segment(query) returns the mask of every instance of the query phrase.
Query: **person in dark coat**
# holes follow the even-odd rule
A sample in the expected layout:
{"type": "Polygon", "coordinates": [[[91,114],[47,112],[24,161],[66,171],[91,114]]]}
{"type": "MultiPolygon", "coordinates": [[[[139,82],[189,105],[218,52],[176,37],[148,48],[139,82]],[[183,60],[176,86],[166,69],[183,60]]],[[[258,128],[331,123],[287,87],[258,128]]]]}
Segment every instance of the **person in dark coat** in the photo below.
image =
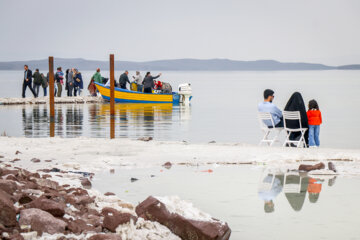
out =
{"type": "Polygon", "coordinates": [[[22,97],[25,98],[26,87],[27,88],[28,86],[30,90],[33,94],[36,99],[37,96],[35,92],[32,87],[32,72],[28,67],[28,65],[24,65],[24,78],[22,92],[22,97]]]}
{"type": "Polygon", "coordinates": [[[142,83],[144,88],[144,93],[152,93],[152,89],[153,89],[155,84],[154,81],[156,79],[160,77],[161,75],[161,74],[160,72],[157,76],[153,77],[150,72],[147,72],[147,73],[142,83]]]}
{"type": "Polygon", "coordinates": [[[127,89],[126,85],[127,83],[131,84],[130,83],[128,76],[128,72],[127,70],[122,74],[121,75],[119,79],[120,88],[125,89],[127,89]]]}
{"type": "Polygon", "coordinates": [[[36,69],[34,74],[33,75],[33,88],[36,95],[37,96],[39,96],[39,89],[41,85],[42,81],[42,79],[41,75],[39,71],[39,69],[36,69]]]}
{"type": "MultiPolygon", "coordinates": [[[[303,128],[309,128],[306,108],[302,96],[299,92],[294,92],[288,101],[284,109],[286,111],[298,111],[300,112],[302,129],[303,128]]],[[[297,129],[295,128],[300,128],[299,123],[298,121],[292,120],[287,120],[286,125],[288,128],[297,129]]],[[[290,140],[297,140],[301,137],[301,132],[294,132],[289,136],[290,140]]],[[[305,133],[304,137],[307,145],[308,145],[308,129],[305,133]]]]}

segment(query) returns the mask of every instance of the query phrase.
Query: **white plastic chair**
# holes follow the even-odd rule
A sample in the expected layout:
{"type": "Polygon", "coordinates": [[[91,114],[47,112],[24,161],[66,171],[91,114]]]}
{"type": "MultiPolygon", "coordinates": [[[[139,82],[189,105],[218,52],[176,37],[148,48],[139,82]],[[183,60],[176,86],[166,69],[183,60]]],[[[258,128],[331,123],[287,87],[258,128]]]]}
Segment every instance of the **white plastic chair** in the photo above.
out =
{"type": "Polygon", "coordinates": [[[301,116],[299,111],[283,111],[283,114],[284,128],[286,132],[286,138],[284,142],[283,146],[286,146],[288,144],[296,144],[297,147],[303,146],[301,147],[306,147],[306,143],[305,140],[304,135],[307,129],[308,128],[302,128],[301,120],[301,116]],[[286,120],[297,121],[299,122],[299,128],[294,129],[286,127],[286,120]],[[290,134],[293,132],[300,132],[301,134],[299,140],[290,140],[290,134]]]}
{"type": "Polygon", "coordinates": [[[271,113],[265,112],[258,112],[258,115],[260,126],[261,129],[264,134],[263,138],[262,139],[259,144],[260,145],[262,145],[262,143],[266,143],[270,146],[272,146],[275,142],[279,142],[278,139],[279,136],[283,128],[275,127],[275,124],[273,119],[271,113]],[[269,135],[273,132],[275,133],[275,136],[271,139],[269,139],[269,135]],[[270,123],[271,123],[271,126],[266,125],[265,122],[270,123]]]}

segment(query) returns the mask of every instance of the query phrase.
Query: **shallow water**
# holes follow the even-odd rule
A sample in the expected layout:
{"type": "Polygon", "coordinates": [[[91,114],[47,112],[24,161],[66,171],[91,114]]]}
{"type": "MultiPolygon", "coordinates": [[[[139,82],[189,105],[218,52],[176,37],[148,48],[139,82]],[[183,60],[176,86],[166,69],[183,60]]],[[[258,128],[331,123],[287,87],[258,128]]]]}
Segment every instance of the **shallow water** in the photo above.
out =
{"type": "MultiPolygon", "coordinates": [[[[285,106],[287,100],[294,91],[300,91],[303,95],[305,103],[314,98],[318,101],[323,114],[323,123],[320,134],[321,146],[325,147],[348,148],[360,148],[360,143],[357,138],[360,132],[360,126],[358,122],[360,115],[358,108],[360,104],[360,71],[301,71],[261,72],[190,72],[164,72],[160,80],[171,83],[175,89],[179,83],[188,82],[192,84],[194,98],[190,108],[146,105],[134,106],[125,105],[117,107],[117,116],[115,120],[116,129],[115,136],[135,138],[141,136],[151,136],[159,140],[185,140],[189,142],[208,142],[214,140],[218,142],[243,142],[257,144],[261,137],[257,116],[257,105],[262,99],[262,93],[265,88],[271,88],[275,90],[275,103],[281,108],[285,106]]],[[[57,105],[56,130],[55,135],[66,137],[86,136],[97,137],[106,137],[110,135],[109,130],[108,105],[90,105],[57,105]]],[[[49,136],[48,115],[47,106],[0,106],[0,132],[4,131],[11,136],[19,136],[38,137],[49,136]]],[[[21,97],[22,71],[0,71],[0,97],[21,97]]],[[[83,72],[86,87],[92,72],[83,72]]],[[[121,72],[117,71],[115,75],[117,79],[121,72]]],[[[103,76],[108,76],[108,72],[103,72],[103,76]]]]}
{"type": "Polygon", "coordinates": [[[213,172],[201,172],[208,170],[209,166],[194,167],[174,166],[170,169],[161,168],[135,169],[116,169],[114,175],[107,172],[96,174],[93,180],[93,187],[104,193],[108,191],[113,192],[120,198],[136,204],[146,199],[149,195],[160,196],[176,195],[185,200],[192,202],[194,206],[210,214],[214,217],[227,222],[232,230],[232,239],[345,239],[359,239],[360,231],[358,227],[360,210],[358,206],[360,199],[360,192],[356,189],[360,187],[360,178],[324,177],[312,177],[307,175],[276,173],[253,166],[220,166],[215,168],[210,166],[213,172]],[[140,180],[133,182],[129,181],[132,177],[140,180]]]}

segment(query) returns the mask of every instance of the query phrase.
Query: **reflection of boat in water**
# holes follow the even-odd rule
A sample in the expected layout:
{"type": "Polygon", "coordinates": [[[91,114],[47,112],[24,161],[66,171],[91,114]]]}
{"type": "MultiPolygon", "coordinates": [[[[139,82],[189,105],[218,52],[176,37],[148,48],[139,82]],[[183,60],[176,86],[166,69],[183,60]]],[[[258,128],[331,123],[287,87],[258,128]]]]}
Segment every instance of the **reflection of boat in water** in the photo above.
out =
{"type": "MultiPolygon", "coordinates": [[[[146,113],[150,112],[154,114],[158,113],[162,115],[163,116],[172,116],[173,104],[169,103],[124,103],[122,104],[115,104],[115,113],[120,113],[127,112],[134,116],[145,115],[149,115],[146,113]]],[[[108,104],[102,104],[100,108],[99,115],[107,115],[110,110],[110,105],[108,104]]]]}
{"type": "MultiPolygon", "coordinates": [[[[116,102],[140,103],[172,103],[177,104],[183,102],[188,103],[191,99],[191,89],[190,84],[183,84],[179,86],[179,92],[167,93],[146,93],[128,90],[115,87],[114,93],[116,102]]],[[[110,101],[110,87],[103,85],[104,84],[95,83],[98,90],[104,99],[110,101]]]]}

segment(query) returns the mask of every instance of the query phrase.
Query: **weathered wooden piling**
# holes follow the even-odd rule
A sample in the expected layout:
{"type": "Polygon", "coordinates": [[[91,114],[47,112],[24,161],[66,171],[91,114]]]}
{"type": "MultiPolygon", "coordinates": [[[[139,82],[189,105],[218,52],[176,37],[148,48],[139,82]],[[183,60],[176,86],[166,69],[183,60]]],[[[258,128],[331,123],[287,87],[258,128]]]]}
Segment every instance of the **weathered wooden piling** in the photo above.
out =
{"type": "Polygon", "coordinates": [[[53,57],[51,56],[49,56],[49,96],[50,114],[50,137],[54,137],[55,128],[54,125],[55,117],[54,98],[54,72],[53,61],[53,57]]]}
{"type": "Polygon", "coordinates": [[[115,106],[114,83],[114,54],[110,54],[110,137],[111,139],[115,138],[115,106]]]}

